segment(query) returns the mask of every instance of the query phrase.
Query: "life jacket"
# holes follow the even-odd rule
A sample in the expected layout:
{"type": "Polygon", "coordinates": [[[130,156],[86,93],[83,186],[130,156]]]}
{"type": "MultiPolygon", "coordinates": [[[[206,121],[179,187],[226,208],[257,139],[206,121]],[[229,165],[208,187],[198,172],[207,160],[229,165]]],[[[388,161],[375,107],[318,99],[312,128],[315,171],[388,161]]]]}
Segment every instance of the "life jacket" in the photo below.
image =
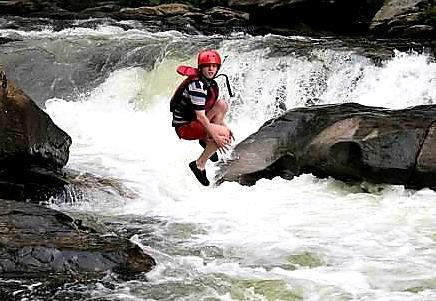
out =
{"type": "MultiPolygon", "coordinates": [[[[170,112],[174,112],[177,103],[181,98],[184,91],[192,81],[200,80],[200,75],[198,69],[192,67],[186,66],[179,66],[177,69],[177,73],[184,76],[188,76],[178,87],[175,92],[170,102],[170,112]]],[[[210,84],[207,88],[207,96],[206,100],[205,109],[206,113],[212,109],[218,99],[219,91],[217,83],[213,79],[210,84]]]]}

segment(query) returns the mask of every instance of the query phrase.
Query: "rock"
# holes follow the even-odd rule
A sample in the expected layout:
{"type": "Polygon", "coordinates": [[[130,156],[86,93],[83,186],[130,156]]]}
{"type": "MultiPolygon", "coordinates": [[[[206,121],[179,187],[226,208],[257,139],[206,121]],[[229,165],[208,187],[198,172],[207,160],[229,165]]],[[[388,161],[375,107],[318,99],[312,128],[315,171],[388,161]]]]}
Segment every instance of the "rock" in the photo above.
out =
{"type": "Polygon", "coordinates": [[[173,3],[175,4],[163,4],[155,7],[164,14],[162,15],[169,16],[182,15],[187,13],[194,12],[200,12],[200,9],[194,7],[189,5],[183,4],[173,3]]]}
{"type": "Polygon", "coordinates": [[[26,166],[34,164],[38,166],[43,166],[56,171],[59,170],[67,163],[69,154],[69,147],[71,144],[71,139],[67,134],[54,124],[50,117],[43,111],[21,90],[12,83],[6,79],[5,73],[1,70],[0,75],[1,84],[0,95],[0,163],[3,168],[11,164],[16,165],[26,166]]]}
{"type": "Polygon", "coordinates": [[[157,16],[163,16],[170,17],[195,12],[199,12],[200,10],[189,5],[183,4],[173,3],[175,4],[164,4],[156,6],[150,6],[134,8],[125,8],[120,10],[121,13],[132,14],[139,14],[157,16]]]}
{"type": "Polygon", "coordinates": [[[163,16],[163,14],[160,10],[155,7],[141,7],[137,8],[124,8],[120,10],[120,13],[125,14],[133,14],[144,15],[159,16],[163,16]]]}
{"type": "MultiPolygon", "coordinates": [[[[203,10],[211,8],[213,4],[206,1],[191,1],[201,8],[179,3],[164,3],[168,1],[72,1],[58,0],[54,1],[34,0],[16,0],[14,1],[0,1],[0,11],[7,14],[64,20],[87,19],[91,17],[99,17],[112,18],[118,20],[133,19],[148,23],[159,22],[157,26],[163,30],[174,29],[191,33],[196,32],[197,27],[205,33],[218,33],[227,34],[234,29],[247,31],[256,34],[276,33],[281,34],[328,34],[332,32],[341,34],[364,35],[370,34],[427,38],[434,36],[436,12],[433,0],[357,0],[353,1],[335,0],[292,0],[288,1],[272,0],[228,0],[228,7],[214,7],[209,13],[203,10]],[[192,14],[202,14],[202,18],[192,14]],[[151,3],[160,5],[150,6],[151,3]]],[[[219,5],[226,5],[221,0],[219,5]]]]}
{"type": "Polygon", "coordinates": [[[33,12],[39,10],[39,9],[38,5],[34,2],[30,1],[18,0],[14,0],[16,1],[0,1],[0,11],[4,14],[9,14],[20,15],[33,12]]]}
{"type": "Polygon", "coordinates": [[[6,74],[0,70],[0,188],[0,197],[9,197],[13,196],[20,199],[37,192],[46,193],[49,187],[60,187],[65,183],[61,178],[61,168],[67,163],[69,155],[69,147],[72,143],[70,136],[54,124],[50,117],[43,111],[22,91],[6,78],[6,74]]]}
{"type": "Polygon", "coordinates": [[[371,32],[382,34],[389,34],[397,36],[430,36],[434,35],[434,28],[431,23],[431,18],[436,18],[429,13],[434,5],[430,0],[392,0],[388,1],[385,1],[385,3],[372,19],[369,28],[371,32]]]}
{"type": "Polygon", "coordinates": [[[314,32],[319,30],[330,31],[345,33],[360,33],[365,31],[367,24],[379,8],[380,4],[380,0],[368,0],[346,1],[333,0],[329,1],[297,0],[285,1],[269,0],[263,1],[255,0],[251,1],[243,0],[233,0],[228,3],[231,8],[237,9],[250,13],[250,22],[259,25],[273,26],[314,32]]]}
{"type": "Polygon", "coordinates": [[[427,25],[413,25],[407,27],[402,30],[402,34],[404,34],[404,36],[415,37],[425,37],[429,36],[434,33],[435,33],[435,30],[433,26],[427,25]]]}
{"type": "Polygon", "coordinates": [[[375,28],[396,19],[406,17],[412,14],[416,14],[419,10],[417,4],[428,0],[391,0],[389,1],[385,1],[385,3],[382,7],[376,14],[372,20],[371,28],[375,28]]]}
{"type": "Polygon", "coordinates": [[[0,37],[0,45],[15,41],[14,39],[4,37],[0,37]]]}
{"type": "Polygon", "coordinates": [[[98,276],[107,271],[115,271],[130,274],[149,271],[155,265],[155,261],[138,247],[129,241],[112,235],[102,235],[84,226],[69,216],[58,211],[33,204],[0,199],[0,273],[3,277],[13,276],[43,278],[55,273],[60,276],[67,275],[74,277],[80,277],[85,274],[98,276]]]}
{"type": "Polygon", "coordinates": [[[118,5],[114,4],[106,4],[108,5],[104,5],[90,8],[85,9],[80,13],[89,14],[103,14],[116,12],[120,10],[122,8],[118,5]]]}
{"type": "Polygon", "coordinates": [[[249,20],[249,14],[247,13],[242,12],[233,10],[223,7],[215,7],[205,12],[207,13],[206,14],[211,16],[213,19],[218,20],[222,20],[239,19],[247,21],[249,20]]]}
{"type": "MultiPolygon", "coordinates": [[[[275,5],[280,5],[284,2],[283,1],[277,0],[230,0],[228,5],[231,7],[235,7],[242,10],[248,10],[257,8],[262,7],[271,7],[275,5]]],[[[293,0],[291,1],[288,2],[302,2],[293,0]]]]}
{"type": "Polygon", "coordinates": [[[278,118],[271,120],[261,127],[258,132],[253,134],[236,146],[233,153],[233,160],[223,163],[218,174],[218,183],[225,181],[236,181],[242,184],[254,184],[259,178],[271,178],[278,176],[289,179],[304,173],[310,173],[322,177],[328,176],[347,181],[366,181],[376,183],[401,184],[412,188],[428,187],[436,189],[436,158],[431,152],[436,140],[434,129],[436,106],[429,105],[394,111],[382,108],[370,107],[352,103],[311,107],[290,110],[278,118]]]}

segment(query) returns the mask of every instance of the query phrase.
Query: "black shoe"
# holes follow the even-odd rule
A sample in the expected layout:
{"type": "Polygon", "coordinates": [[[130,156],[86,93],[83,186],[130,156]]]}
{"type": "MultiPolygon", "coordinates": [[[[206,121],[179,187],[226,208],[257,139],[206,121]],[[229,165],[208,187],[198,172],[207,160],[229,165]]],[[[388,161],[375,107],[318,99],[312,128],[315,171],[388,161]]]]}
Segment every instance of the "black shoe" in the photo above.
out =
{"type": "MultiPolygon", "coordinates": [[[[219,159],[217,154],[215,151],[214,155],[213,153],[209,159],[210,160],[213,162],[217,162],[219,159]]],[[[206,148],[206,142],[203,140],[199,140],[199,144],[204,148],[206,148]]]]}
{"type": "Polygon", "coordinates": [[[197,161],[192,161],[189,165],[190,168],[194,174],[197,179],[202,185],[207,186],[211,183],[209,181],[207,178],[206,174],[206,170],[201,170],[197,167],[196,162],[197,161]]]}

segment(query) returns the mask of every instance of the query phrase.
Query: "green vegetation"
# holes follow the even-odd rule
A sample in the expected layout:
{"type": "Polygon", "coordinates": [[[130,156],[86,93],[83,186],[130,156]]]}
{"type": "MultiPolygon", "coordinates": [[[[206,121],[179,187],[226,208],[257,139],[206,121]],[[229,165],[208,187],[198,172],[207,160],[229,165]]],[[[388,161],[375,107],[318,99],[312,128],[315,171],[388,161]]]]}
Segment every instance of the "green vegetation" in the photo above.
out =
{"type": "Polygon", "coordinates": [[[419,16],[419,20],[425,24],[436,26],[436,4],[430,4],[419,16]]]}

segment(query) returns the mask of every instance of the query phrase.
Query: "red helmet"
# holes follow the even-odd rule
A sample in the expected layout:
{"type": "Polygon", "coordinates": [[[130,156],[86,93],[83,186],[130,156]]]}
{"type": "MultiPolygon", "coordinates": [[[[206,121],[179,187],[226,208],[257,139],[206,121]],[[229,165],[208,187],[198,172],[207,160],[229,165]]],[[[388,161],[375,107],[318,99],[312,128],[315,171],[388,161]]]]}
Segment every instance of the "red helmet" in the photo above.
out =
{"type": "Polygon", "coordinates": [[[217,64],[219,68],[221,65],[221,58],[219,54],[216,50],[202,50],[198,55],[198,67],[205,64],[217,64]]]}

